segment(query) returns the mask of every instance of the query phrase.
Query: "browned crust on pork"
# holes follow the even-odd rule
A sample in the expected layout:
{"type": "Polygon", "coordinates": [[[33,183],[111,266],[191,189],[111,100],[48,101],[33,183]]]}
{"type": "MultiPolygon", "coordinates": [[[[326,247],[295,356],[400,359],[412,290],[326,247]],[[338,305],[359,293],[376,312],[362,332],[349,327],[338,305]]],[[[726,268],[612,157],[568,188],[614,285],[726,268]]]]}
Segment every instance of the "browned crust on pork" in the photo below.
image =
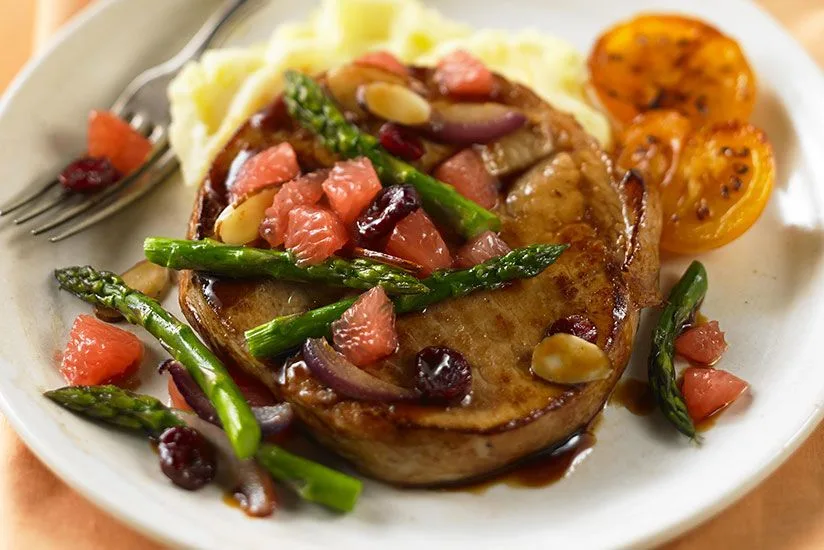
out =
{"type": "MultiPolygon", "coordinates": [[[[639,182],[629,179],[616,182],[610,161],[570,117],[552,110],[527,89],[498,79],[503,93],[499,100],[537,112],[551,129],[560,153],[533,165],[533,170],[560,170],[568,163],[596,182],[607,170],[611,191],[592,184],[592,193],[614,193],[615,197],[588,196],[586,207],[576,223],[563,223],[563,212],[543,226],[519,224],[518,209],[503,203],[498,210],[504,222],[504,235],[513,247],[533,242],[570,241],[571,247],[558,262],[535,280],[518,282],[492,296],[485,292],[432,308],[426,315],[446,318],[463,307],[474,308],[479,301],[513,300],[516,305],[523,294],[551,286],[548,316],[574,313],[594,297],[605,303],[606,315],[598,319],[600,342],[615,367],[609,379],[574,387],[559,387],[527,376],[528,358],[519,357],[512,373],[489,371],[498,377],[490,382],[483,379],[484,368],[474,369],[476,396],[493,399],[501,392],[503,401],[524,401],[509,407],[518,414],[499,418],[493,405],[471,403],[446,410],[420,406],[361,402],[342,398],[316,381],[298,360],[287,369],[251,358],[244,347],[243,331],[271,316],[304,310],[336,299],[342,292],[331,289],[295,290],[300,298],[285,311],[283,304],[267,303],[267,297],[283,295],[285,282],[228,283],[240,297],[234,304],[216,304],[201,277],[186,271],[180,279],[180,302],[185,316],[221,355],[264,381],[279,395],[293,404],[299,417],[320,442],[352,461],[355,466],[369,475],[401,485],[429,485],[453,482],[489,473],[528,455],[560,443],[584,427],[599,412],[629,360],[640,308],[657,302],[657,241],[660,224],[657,198],[639,182]],[[521,400],[506,394],[505,379],[528,394],[521,400]],[[592,288],[577,288],[589,271],[594,271],[592,288]],[[598,296],[585,296],[592,289],[598,296]],[[481,411],[473,417],[473,406],[481,411]]],[[[189,227],[190,238],[209,237],[214,219],[225,204],[222,187],[229,161],[241,149],[288,139],[294,145],[305,169],[335,161],[305,131],[298,129],[276,105],[264,122],[245,126],[218,159],[198,194],[189,227]]],[[[402,348],[398,356],[375,367],[377,375],[397,383],[409,384],[409,357],[416,349],[402,343],[428,328],[413,315],[399,320],[402,348]]],[[[501,317],[499,330],[512,329],[512,321],[501,317]]],[[[484,360],[478,351],[473,364],[484,360]]],[[[535,329],[529,329],[529,338],[535,339],[535,329]]],[[[417,71],[425,81],[427,72],[417,71]]]]}

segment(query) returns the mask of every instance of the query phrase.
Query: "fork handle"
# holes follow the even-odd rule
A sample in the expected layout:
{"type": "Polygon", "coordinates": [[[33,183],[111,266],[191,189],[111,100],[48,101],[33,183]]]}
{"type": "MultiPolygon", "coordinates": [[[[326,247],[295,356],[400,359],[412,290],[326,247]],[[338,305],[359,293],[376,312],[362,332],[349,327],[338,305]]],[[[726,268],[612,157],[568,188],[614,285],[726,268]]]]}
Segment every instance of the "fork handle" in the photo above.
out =
{"type": "Polygon", "coordinates": [[[218,32],[248,0],[227,0],[223,4],[204,24],[200,29],[184,47],[172,58],[163,65],[170,69],[175,68],[179,69],[187,62],[191,60],[196,59],[208,48],[218,32]]]}
{"type": "Polygon", "coordinates": [[[247,4],[249,0],[226,0],[219,9],[215,11],[200,29],[180,51],[171,58],[163,63],[145,71],[132,81],[115,101],[110,110],[115,113],[122,116],[126,106],[139,91],[147,84],[162,77],[169,77],[177,73],[187,62],[198,58],[210,45],[212,41],[221,29],[243,5],[247,4]]]}

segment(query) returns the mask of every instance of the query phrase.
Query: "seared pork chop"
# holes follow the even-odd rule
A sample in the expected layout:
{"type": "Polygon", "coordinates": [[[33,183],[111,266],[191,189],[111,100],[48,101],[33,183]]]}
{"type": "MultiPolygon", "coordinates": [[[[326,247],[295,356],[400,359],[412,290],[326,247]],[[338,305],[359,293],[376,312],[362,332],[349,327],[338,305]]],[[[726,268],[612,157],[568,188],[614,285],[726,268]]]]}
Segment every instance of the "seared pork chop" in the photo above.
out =
{"type": "MultiPolygon", "coordinates": [[[[501,290],[481,292],[435,305],[420,313],[401,316],[396,323],[400,344],[398,352],[369,371],[402,387],[414,385],[414,356],[425,346],[448,346],[461,352],[472,366],[472,392],[462,403],[446,407],[358,401],[342,397],[316,380],[298,357],[264,362],[251,357],[246,350],[243,332],[278,316],[304,311],[336,300],[347,291],[274,281],[245,281],[217,280],[186,272],[181,280],[181,307],[189,320],[220,354],[266,382],[279,397],[291,403],[313,436],[367,474],[400,485],[432,485],[459,481],[492,472],[534,452],[559,444],[583,428],[600,410],[627,365],[641,308],[657,303],[659,212],[657,200],[633,174],[618,179],[607,156],[570,116],[557,111],[526,88],[498,77],[497,101],[518,107],[528,115],[528,126],[480,150],[489,170],[502,178],[505,183],[497,211],[503,221],[501,236],[512,248],[533,243],[570,243],[570,247],[555,264],[533,279],[518,281],[501,290]],[[608,379],[575,386],[554,385],[530,373],[531,353],[554,321],[572,314],[585,315],[598,327],[597,344],[608,353],[613,369],[608,379]]],[[[330,165],[337,159],[290,119],[279,101],[265,113],[252,118],[219,156],[198,195],[190,226],[190,238],[210,237],[216,216],[227,204],[225,184],[233,159],[242,151],[288,141],[295,147],[303,170],[330,165]]],[[[441,146],[431,147],[419,166],[429,170],[452,151],[441,146]]],[[[415,69],[414,75],[433,98],[442,99],[429,70],[415,69]]],[[[374,131],[375,121],[360,121],[363,128],[374,131]]]]}

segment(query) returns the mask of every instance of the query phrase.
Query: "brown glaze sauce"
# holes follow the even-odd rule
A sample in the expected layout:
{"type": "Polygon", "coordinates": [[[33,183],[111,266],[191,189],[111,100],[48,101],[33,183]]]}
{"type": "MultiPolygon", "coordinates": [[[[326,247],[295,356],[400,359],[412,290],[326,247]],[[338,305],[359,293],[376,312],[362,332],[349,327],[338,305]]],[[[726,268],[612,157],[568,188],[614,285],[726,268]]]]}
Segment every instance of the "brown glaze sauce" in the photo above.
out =
{"type": "Polygon", "coordinates": [[[123,389],[133,391],[137,391],[141,387],[142,383],[139,371],[125,378],[116,381],[115,385],[123,389]]]}
{"type": "Polygon", "coordinates": [[[230,507],[243,511],[242,507],[239,502],[234,496],[234,493],[228,491],[223,494],[222,499],[223,503],[230,507]]]}
{"type": "Polygon", "coordinates": [[[695,424],[696,431],[700,433],[706,433],[715,426],[720,415],[724,409],[718,411],[707,418],[695,424]]]}
{"type": "Polygon", "coordinates": [[[631,378],[626,378],[619,382],[609,400],[610,405],[622,407],[634,414],[638,416],[647,416],[651,414],[655,411],[656,405],[654,396],[648,384],[643,381],[631,378]]]}
{"type": "Polygon", "coordinates": [[[207,300],[211,306],[217,309],[230,308],[236,304],[254,288],[256,281],[241,281],[228,279],[210,275],[198,274],[197,277],[199,283],[207,300]]]}
{"type": "Polygon", "coordinates": [[[597,441],[595,433],[601,421],[602,415],[600,414],[583,429],[559,445],[524,458],[498,472],[485,476],[477,481],[472,481],[440,489],[447,491],[458,491],[482,494],[495,485],[504,484],[511,487],[526,488],[542,488],[552,485],[573,473],[575,469],[592,451],[597,441]]]}
{"type": "Polygon", "coordinates": [[[588,456],[597,441],[596,437],[593,433],[586,431],[578,435],[545,458],[538,458],[517,469],[508,475],[505,481],[508,486],[537,488],[545,487],[558,481],[571,474],[577,465],[588,456]]]}

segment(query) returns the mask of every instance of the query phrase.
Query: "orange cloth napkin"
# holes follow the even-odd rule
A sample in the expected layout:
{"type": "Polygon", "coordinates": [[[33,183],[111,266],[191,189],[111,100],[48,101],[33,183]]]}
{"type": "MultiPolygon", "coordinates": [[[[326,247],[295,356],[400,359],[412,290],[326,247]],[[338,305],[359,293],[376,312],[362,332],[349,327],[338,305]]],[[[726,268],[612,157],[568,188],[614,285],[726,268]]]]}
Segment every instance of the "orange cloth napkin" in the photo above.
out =
{"type": "MultiPolygon", "coordinates": [[[[64,550],[129,549],[153,550],[161,547],[123,525],[95,507],[70,489],[43,466],[20,441],[0,416],[0,549],[45,549],[60,548],[64,550]]],[[[745,498],[706,524],[688,533],[666,547],[670,550],[691,550],[717,548],[787,549],[802,550],[824,548],[824,460],[824,425],[778,472],[745,498]]],[[[824,66],[824,3],[820,0],[760,0],[761,4],[778,17],[824,66]]],[[[39,46],[71,15],[87,4],[90,0],[38,0],[34,27],[35,47],[39,46]]],[[[30,25],[33,15],[31,1],[0,0],[0,11],[7,24],[0,20],[0,28],[19,34],[20,25],[30,25]]],[[[9,66],[28,53],[30,46],[14,43],[9,56],[0,60],[0,90],[4,84],[3,71],[15,70],[9,66]]],[[[0,31],[8,41],[10,35],[0,31]]]]}

